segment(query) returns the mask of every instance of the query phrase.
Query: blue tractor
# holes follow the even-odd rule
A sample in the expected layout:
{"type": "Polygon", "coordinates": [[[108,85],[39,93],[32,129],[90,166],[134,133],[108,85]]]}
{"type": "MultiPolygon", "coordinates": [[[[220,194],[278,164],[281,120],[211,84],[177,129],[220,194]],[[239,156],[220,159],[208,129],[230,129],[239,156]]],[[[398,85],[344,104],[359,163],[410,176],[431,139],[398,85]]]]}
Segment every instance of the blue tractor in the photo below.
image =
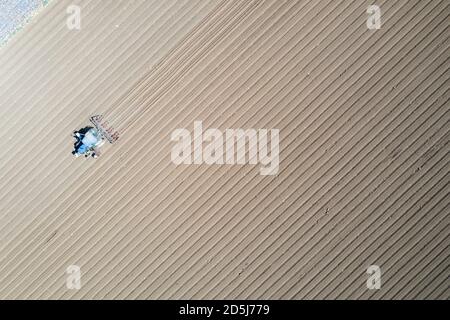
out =
{"type": "Polygon", "coordinates": [[[103,145],[105,141],[103,137],[96,128],[90,127],[74,132],[74,137],[76,138],[75,149],[72,153],[76,158],[82,155],[86,157],[93,156],[91,157],[97,158],[100,154],[99,148],[103,145]]]}
{"type": "Polygon", "coordinates": [[[106,139],[111,144],[118,140],[119,134],[113,128],[109,126],[108,122],[103,120],[103,116],[99,115],[94,116],[90,117],[90,121],[96,127],[87,127],[78,131],[75,131],[73,135],[76,140],[72,154],[76,157],[83,155],[86,157],[93,156],[91,157],[97,158],[100,154],[99,148],[103,145],[106,139]]]}

